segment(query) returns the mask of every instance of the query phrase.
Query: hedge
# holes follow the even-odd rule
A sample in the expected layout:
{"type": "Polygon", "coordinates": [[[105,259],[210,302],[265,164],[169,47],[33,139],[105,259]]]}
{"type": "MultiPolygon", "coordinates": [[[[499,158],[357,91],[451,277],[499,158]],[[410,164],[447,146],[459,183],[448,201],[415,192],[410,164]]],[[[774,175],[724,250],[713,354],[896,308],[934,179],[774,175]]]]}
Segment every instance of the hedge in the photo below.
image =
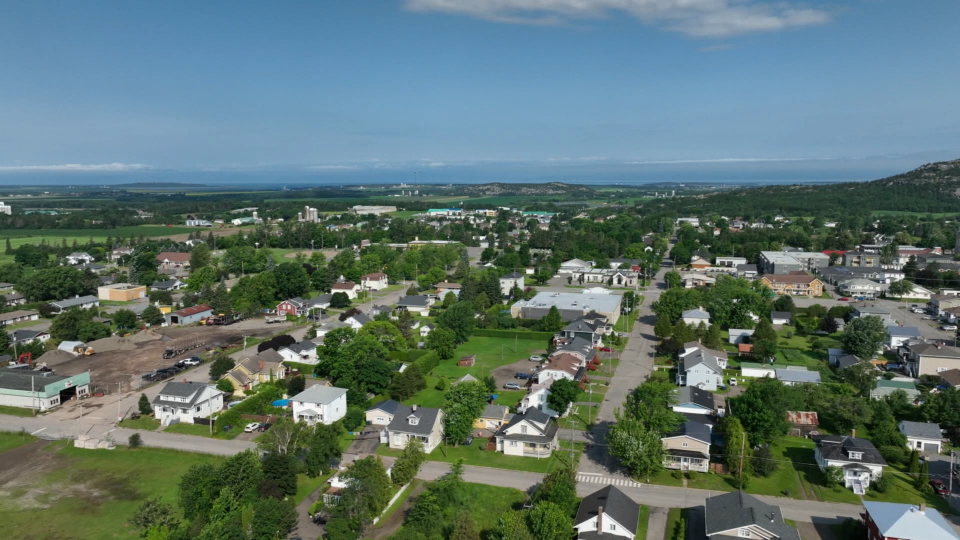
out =
{"type": "Polygon", "coordinates": [[[520,339],[543,341],[551,339],[555,334],[551,332],[517,331],[511,330],[484,329],[477,329],[473,331],[473,336],[480,337],[486,337],[520,339]]]}
{"type": "Polygon", "coordinates": [[[436,351],[428,351],[417,358],[413,363],[418,366],[424,375],[429,374],[433,369],[439,365],[440,359],[436,351]]]}

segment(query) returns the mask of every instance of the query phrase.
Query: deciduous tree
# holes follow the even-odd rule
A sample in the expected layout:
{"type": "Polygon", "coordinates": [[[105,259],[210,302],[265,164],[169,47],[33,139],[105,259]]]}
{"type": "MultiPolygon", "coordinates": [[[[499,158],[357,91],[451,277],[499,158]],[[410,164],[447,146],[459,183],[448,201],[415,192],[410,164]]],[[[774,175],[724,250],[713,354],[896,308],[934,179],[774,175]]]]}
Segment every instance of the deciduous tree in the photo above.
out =
{"type": "Polygon", "coordinates": [[[885,328],[881,318],[874,316],[857,317],[847,324],[841,340],[846,351],[864,359],[874,358],[881,349],[887,337],[885,328]]]}
{"type": "Polygon", "coordinates": [[[399,485],[404,485],[408,483],[415,477],[426,457],[422,442],[416,439],[411,439],[394,464],[392,471],[391,478],[394,484],[399,485]]]}
{"type": "Polygon", "coordinates": [[[562,378],[553,382],[549,390],[547,398],[547,404],[549,408],[562,415],[566,412],[571,403],[575,401],[581,392],[579,385],[575,380],[562,378]]]}
{"type": "Polygon", "coordinates": [[[442,409],[444,413],[444,435],[448,444],[456,446],[463,442],[471,432],[473,424],[480,415],[485,407],[487,396],[486,390],[479,382],[469,381],[453,386],[445,395],[442,409]]]}
{"type": "Polygon", "coordinates": [[[437,352],[438,356],[442,359],[448,359],[453,357],[456,346],[456,334],[451,330],[443,328],[434,328],[428,335],[426,341],[426,347],[437,352]]]}

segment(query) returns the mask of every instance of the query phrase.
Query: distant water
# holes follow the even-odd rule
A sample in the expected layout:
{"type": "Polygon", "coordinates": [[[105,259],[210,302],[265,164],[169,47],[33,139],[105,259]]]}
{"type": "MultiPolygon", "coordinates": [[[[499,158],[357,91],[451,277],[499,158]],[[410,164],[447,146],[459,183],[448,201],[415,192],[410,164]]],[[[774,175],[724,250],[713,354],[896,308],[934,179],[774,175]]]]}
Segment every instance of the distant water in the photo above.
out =
{"type": "Polygon", "coordinates": [[[589,185],[641,185],[663,183],[680,183],[718,185],[765,185],[807,183],[830,183],[873,180],[911,170],[922,164],[924,160],[901,158],[882,158],[866,160],[827,160],[626,164],[616,163],[597,163],[548,165],[536,164],[506,164],[416,168],[412,166],[383,169],[335,169],[317,170],[295,169],[244,171],[189,171],[157,170],[109,173],[20,173],[8,172],[0,173],[0,186],[78,186],[173,182],[189,184],[185,189],[197,189],[203,186],[235,186],[247,189],[279,189],[285,187],[292,189],[310,186],[361,185],[412,183],[421,184],[471,184],[497,182],[512,183],[560,182],[589,185]]]}

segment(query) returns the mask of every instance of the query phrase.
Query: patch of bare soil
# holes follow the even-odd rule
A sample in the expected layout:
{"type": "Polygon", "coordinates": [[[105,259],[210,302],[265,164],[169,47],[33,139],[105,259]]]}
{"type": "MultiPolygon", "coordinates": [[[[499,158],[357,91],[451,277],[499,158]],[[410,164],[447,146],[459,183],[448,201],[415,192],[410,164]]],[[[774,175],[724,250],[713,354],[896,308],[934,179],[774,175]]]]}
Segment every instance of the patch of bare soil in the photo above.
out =
{"type": "Polygon", "coordinates": [[[538,362],[532,362],[525,358],[517,361],[513,363],[496,368],[491,373],[495,378],[498,387],[502,387],[507,382],[516,382],[523,387],[528,381],[528,379],[523,380],[514,378],[517,372],[524,372],[532,375],[538,366],[538,362]]]}

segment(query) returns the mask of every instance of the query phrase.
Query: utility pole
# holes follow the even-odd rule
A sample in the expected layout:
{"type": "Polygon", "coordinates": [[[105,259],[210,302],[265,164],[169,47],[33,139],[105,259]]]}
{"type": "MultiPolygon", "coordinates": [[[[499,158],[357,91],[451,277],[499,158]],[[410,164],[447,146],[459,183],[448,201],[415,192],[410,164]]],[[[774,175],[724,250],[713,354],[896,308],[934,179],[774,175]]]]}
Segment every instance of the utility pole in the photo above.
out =
{"type": "Polygon", "coordinates": [[[955,452],[951,449],[950,456],[950,468],[948,476],[949,476],[949,496],[952,497],[953,493],[952,487],[954,472],[954,462],[955,452]]]}
{"type": "Polygon", "coordinates": [[[741,452],[740,461],[738,473],[742,483],[743,475],[743,461],[745,449],[745,444],[746,436],[745,431],[742,433],[742,437],[741,452]]]}
{"type": "Polygon", "coordinates": [[[117,421],[118,425],[122,419],[121,412],[121,405],[122,397],[121,395],[122,381],[118,381],[117,417],[117,421]]]}

